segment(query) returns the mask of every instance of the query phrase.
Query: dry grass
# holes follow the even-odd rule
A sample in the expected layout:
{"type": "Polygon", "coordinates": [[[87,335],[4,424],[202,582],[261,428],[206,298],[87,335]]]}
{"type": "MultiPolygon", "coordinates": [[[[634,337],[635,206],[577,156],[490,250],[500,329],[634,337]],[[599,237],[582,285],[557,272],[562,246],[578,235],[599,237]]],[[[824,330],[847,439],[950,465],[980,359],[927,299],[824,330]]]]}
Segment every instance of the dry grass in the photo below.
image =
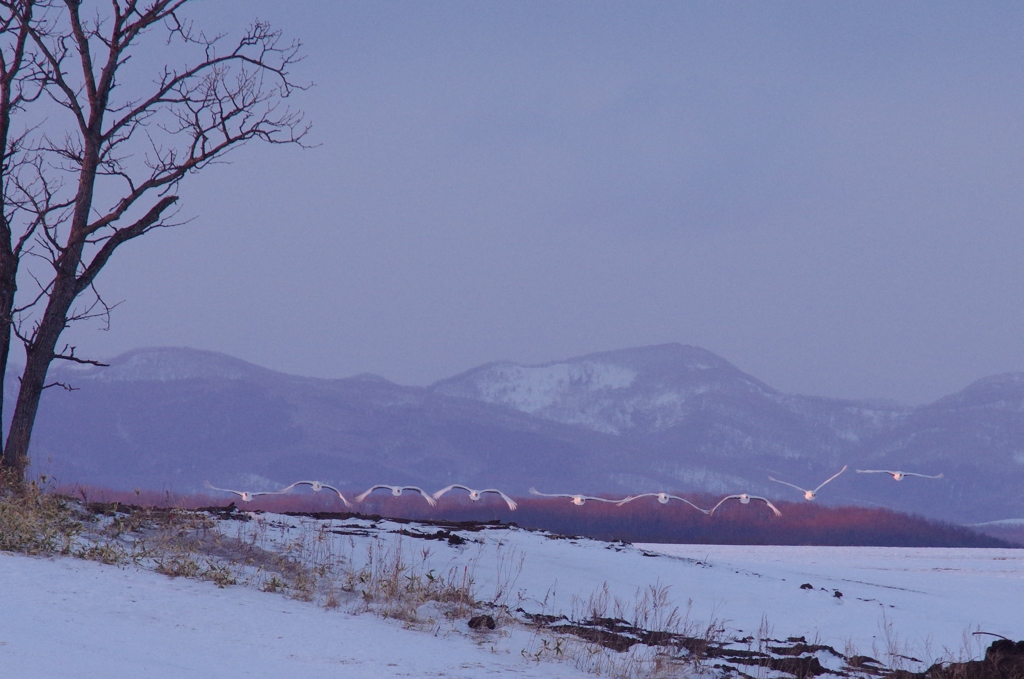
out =
{"type": "Polygon", "coordinates": [[[35,483],[30,483],[20,492],[0,489],[0,550],[35,555],[67,555],[72,553],[77,539],[83,531],[82,512],[66,498],[50,495],[41,491],[35,483]]]}
{"type": "Polygon", "coordinates": [[[430,611],[456,620],[480,608],[475,589],[475,564],[438,572],[428,567],[430,548],[413,548],[409,541],[371,540],[359,554],[354,540],[338,540],[325,523],[309,520],[298,527],[273,522],[261,516],[237,515],[238,520],[222,523],[207,513],[185,509],[148,508],[112,503],[88,503],[83,499],[48,493],[31,483],[19,493],[4,491],[0,495],[0,550],[40,556],[71,556],[117,566],[137,565],[173,577],[184,577],[210,581],[222,587],[240,584],[352,612],[366,612],[416,625],[435,621],[422,613],[424,604],[436,604],[430,611]],[[221,525],[234,527],[234,535],[225,534],[221,525]]]}
{"type": "Polygon", "coordinates": [[[689,620],[689,605],[685,612],[671,602],[668,587],[660,584],[639,588],[630,600],[614,597],[606,583],[584,599],[574,597],[568,616],[533,616],[536,633],[530,645],[522,651],[523,656],[533,660],[552,659],[567,662],[583,671],[597,675],[628,679],[698,675],[705,671],[706,650],[722,644],[725,629],[718,623],[702,625],[689,620]]]}

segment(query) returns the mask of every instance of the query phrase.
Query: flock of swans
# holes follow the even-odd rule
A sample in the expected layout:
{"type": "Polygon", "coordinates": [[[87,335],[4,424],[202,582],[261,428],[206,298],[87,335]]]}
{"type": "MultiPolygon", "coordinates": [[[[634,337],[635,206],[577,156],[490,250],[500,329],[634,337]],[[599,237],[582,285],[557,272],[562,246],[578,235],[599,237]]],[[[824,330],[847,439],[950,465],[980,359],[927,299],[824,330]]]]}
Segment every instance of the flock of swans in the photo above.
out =
{"type": "MultiPolygon", "coordinates": [[[[667,504],[672,500],[678,500],[709,516],[730,500],[738,500],[740,504],[747,505],[753,500],[765,503],[775,516],[782,516],[781,511],[766,498],[745,493],[729,495],[723,498],[712,509],[703,509],[685,498],[663,492],[654,492],[628,496],[619,500],[579,494],[559,494],[543,493],[531,487],[529,493],[536,496],[555,498],[568,498],[574,506],[582,506],[588,501],[610,503],[619,506],[646,497],[655,497],[660,504],[667,504]]],[[[400,497],[405,490],[421,496],[431,506],[437,506],[437,500],[447,493],[456,489],[467,491],[470,501],[479,501],[484,494],[498,494],[513,512],[518,506],[514,500],[502,491],[492,488],[478,490],[459,484],[452,484],[432,494],[416,486],[400,486],[379,484],[354,497],[354,502],[361,502],[377,490],[389,490],[394,497],[400,497]]],[[[325,489],[334,492],[347,508],[353,505],[337,488],[319,481],[302,480],[276,491],[242,491],[215,487],[206,481],[205,486],[209,489],[238,495],[243,502],[250,502],[258,496],[288,494],[297,486],[306,485],[315,493],[325,489]]],[[[820,489],[847,471],[848,466],[844,466],[841,470],[811,490],[768,476],[770,481],[785,485],[801,492],[806,501],[814,501],[820,489]]],[[[891,470],[858,470],[857,473],[879,473],[891,475],[896,482],[910,476],[932,479],[942,478],[943,474],[933,475],[891,470]]]]}
{"type": "MultiPolygon", "coordinates": [[[[476,490],[460,484],[452,484],[430,495],[420,487],[414,486],[396,486],[384,484],[377,484],[354,498],[354,502],[362,502],[376,490],[389,490],[394,497],[400,497],[404,491],[410,491],[423,497],[429,506],[436,506],[438,498],[446,493],[455,489],[467,490],[469,499],[473,501],[479,501],[482,495],[488,493],[498,494],[507,504],[512,511],[519,506],[513,499],[498,489],[488,489],[476,490]]],[[[347,508],[353,505],[337,488],[318,481],[298,481],[282,489],[275,491],[264,491],[256,492],[235,490],[216,487],[206,482],[205,487],[218,491],[232,493],[239,496],[243,502],[251,502],[256,496],[269,495],[281,495],[290,493],[297,485],[309,485],[315,493],[325,488],[333,491],[347,508]]]]}

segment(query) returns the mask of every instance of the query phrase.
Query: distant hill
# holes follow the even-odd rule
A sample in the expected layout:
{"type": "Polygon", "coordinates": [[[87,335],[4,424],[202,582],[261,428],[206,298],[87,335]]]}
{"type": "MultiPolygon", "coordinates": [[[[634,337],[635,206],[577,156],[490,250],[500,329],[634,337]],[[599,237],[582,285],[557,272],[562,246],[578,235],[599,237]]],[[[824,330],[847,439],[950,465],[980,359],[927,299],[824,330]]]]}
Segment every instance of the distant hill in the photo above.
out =
{"type": "Polygon", "coordinates": [[[716,355],[698,347],[671,344],[593,354],[531,367],[502,362],[486,365],[433,385],[435,391],[507,406],[548,419],[617,435],[631,444],[635,454],[633,468],[605,488],[634,492],[657,487],[716,492],[747,491],[779,497],[790,491],[767,480],[768,474],[811,488],[848,463],[851,469],[827,488],[820,500],[893,508],[951,520],[984,520],[989,517],[1024,517],[1024,495],[1019,488],[1024,472],[1024,374],[999,375],[979,380],[958,393],[917,409],[876,402],[831,399],[783,394],[748,375],[716,355]],[[886,474],[856,475],[855,468],[945,473],[945,478],[937,481],[909,478],[896,482],[886,474]]]}
{"type": "Polygon", "coordinates": [[[379,483],[486,483],[496,479],[519,488],[551,475],[552,461],[557,460],[558,474],[570,484],[586,483],[591,465],[618,452],[614,438],[574,428],[494,405],[438,395],[422,388],[400,386],[374,376],[330,380],[296,377],[263,369],[220,354],[184,349],[143,349],[113,359],[109,368],[93,368],[59,372],[56,378],[74,385],[76,391],[50,390],[45,394],[31,448],[32,467],[65,483],[74,481],[116,488],[155,488],[186,492],[200,489],[204,480],[256,490],[270,489],[300,478],[312,478],[349,488],[379,483]]]}
{"type": "Polygon", "coordinates": [[[55,366],[51,377],[72,384],[77,391],[47,390],[31,447],[33,468],[68,482],[129,489],[134,487],[193,492],[206,480],[228,487],[271,489],[301,478],[313,478],[354,490],[377,483],[412,483],[435,489],[452,482],[500,487],[520,496],[532,485],[547,492],[632,493],[665,490],[719,494],[743,491],[785,500],[800,500],[799,492],[768,480],[768,475],[812,488],[847,464],[850,470],[822,490],[816,503],[887,507],[951,521],[975,522],[1024,517],[1024,416],[1024,374],[988,377],[922,408],[782,394],[703,348],[670,344],[599,353],[540,365],[492,363],[423,388],[402,386],[372,375],[333,380],[288,376],[212,352],[171,348],[140,349],[113,359],[109,368],[55,366]],[[855,474],[857,468],[945,473],[939,481],[911,478],[896,482],[886,474],[855,474]]]}

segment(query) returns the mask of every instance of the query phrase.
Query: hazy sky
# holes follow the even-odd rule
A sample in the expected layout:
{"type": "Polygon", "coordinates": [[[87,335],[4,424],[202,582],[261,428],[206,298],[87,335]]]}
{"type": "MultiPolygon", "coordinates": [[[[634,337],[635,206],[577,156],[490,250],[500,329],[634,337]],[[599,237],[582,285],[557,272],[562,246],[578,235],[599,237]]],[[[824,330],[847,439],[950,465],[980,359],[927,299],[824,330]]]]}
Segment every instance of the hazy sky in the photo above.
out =
{"type": "Polygon", "coordinates": [[[304,41],[308,58],[295,72],[317,86],[293,99],[314,121],[314,150],[251,145],[181,186],[183,215],[195,217],[188,226],[158,232],[125,246],[98,281],[107,298],[120,301],[109,333],[80,327],[68,336],[84,351],[107,357],[138,346],[167,345],[217,350],[281,371],[331,378],[371,371],[404,384],[424,384],[492,360],[538,363],[603,350],[674,341],[703,346],[783,391],[838,397],[880,397],[921,404],[988,374],[1024,370],[1024,7],[1016,2],[663,2],[282,2],[200,3],[192,14],[211,29],[238,30],[258,15],[304,41]]]}

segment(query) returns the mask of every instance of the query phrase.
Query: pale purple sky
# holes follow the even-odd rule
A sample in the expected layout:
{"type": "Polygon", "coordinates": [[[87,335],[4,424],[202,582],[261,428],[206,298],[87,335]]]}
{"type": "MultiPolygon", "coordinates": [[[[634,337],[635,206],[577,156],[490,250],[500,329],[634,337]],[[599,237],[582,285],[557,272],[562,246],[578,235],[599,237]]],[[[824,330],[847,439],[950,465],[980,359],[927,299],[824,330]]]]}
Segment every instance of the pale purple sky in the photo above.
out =
{"type": "Polygon", "coordinates": [[[294,99],[315,124],[312,150],[252,145],[182,185],[182,212],[192,223],[127,245],[98,282],[107,299],[120,300],[109,333],[80,327],[67,336],[83,352],[108,357],[139,346],[168,345],[217,350],[285,372],[329,378],[371,371],[404,384],[424,384],[492,360],[541,362],[597,351],[673,341],[703,346],[781,390],[815,395],[927,402],[988,374],[1024,370],[1024,6],[1010,2],[636,2],[251,2],[198,4],[193,13],[204,25],[232,31],[258,15],[304,41],[309,58],[295,71],[317,85],[294,99]]]}

